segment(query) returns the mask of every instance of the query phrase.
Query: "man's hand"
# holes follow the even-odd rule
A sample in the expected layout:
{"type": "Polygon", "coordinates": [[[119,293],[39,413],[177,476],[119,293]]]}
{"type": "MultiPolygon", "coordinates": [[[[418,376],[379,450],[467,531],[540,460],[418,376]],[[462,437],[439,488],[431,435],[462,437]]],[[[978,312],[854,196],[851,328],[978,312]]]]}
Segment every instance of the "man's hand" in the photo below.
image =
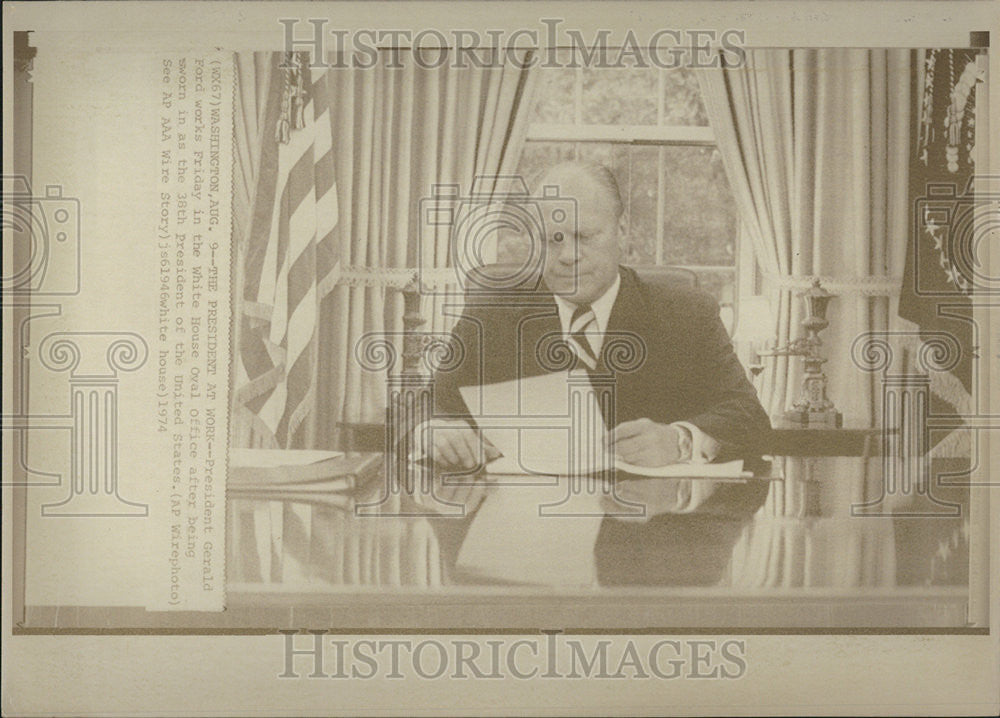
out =
{"type": "Polygon", "coordinates": [[[471,469],[499,457],[501,453],[487,441],[464,420],[435,419],[422,426],[420,440],[423,453],[438,464],[467,469],[471,469]]]}
{"type": "Polygon", "coordinates": [[[609,447],[617,458],[637,466],[658,467],[679,462],[681,458],[680,442],[681,438],[680,430],[672,426],[655,422],[646,418],[621,423],[609,433],[607,439],[609,447]]]}

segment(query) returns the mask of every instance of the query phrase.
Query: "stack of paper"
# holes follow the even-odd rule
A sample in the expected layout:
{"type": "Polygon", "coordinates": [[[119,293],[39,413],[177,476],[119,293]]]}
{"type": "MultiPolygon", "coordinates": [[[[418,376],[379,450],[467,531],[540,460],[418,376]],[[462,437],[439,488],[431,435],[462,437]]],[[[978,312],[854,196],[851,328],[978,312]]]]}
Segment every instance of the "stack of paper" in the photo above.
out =
{"type": "Polygon", "coordinates": [[[231,449],[230,454],[227,490],[229,494],[242,498],[255,498],[302,503],[318,503],[344,506],[348,504],[350,494],[378,471],[382,464],[382,454],[356,454],[346,457],[343,452],[300,450],[231,449]]]}

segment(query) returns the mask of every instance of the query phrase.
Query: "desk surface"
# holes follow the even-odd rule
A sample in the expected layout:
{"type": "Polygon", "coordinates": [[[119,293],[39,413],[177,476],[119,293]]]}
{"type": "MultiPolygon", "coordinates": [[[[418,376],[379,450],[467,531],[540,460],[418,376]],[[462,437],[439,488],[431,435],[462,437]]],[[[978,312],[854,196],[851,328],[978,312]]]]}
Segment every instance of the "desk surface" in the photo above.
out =
{"type": "Polygon", "coordinates": [[[849,456],[858,457],[875,454],[878,449],[881,430],[877,428],[828,428],[775,427],[760,438],[758,449],[761,454],[781,456],[826,457],[837,456],[849,456]]]}
{"type": "MultiPolygon", "coordinates": [[[[228,502],[230,535],[227,571],[230,585],[280,593],[298,590],[332,592],[368,587],[445,590],[469,584],[453,568],[469,519],[424,515],[399,494],[382,497],[384,486],[375,482],[360,501],[379,502],[380,516],[361,516],[342,507],[285,501],[233,498],[228,502]]],[[[700,522],[695,514],[688,516],[691,545],[652,544],[628,561],[656,560],[665,553],[682,556],[691,567],[687,574],[673,576],[677,585],[697,586],[706,584],[697,571],[705,544],[725,552],[729,562],[711,583],[742,589],[840,589],[886,587],[922,582],[931,576],[933,557],[938,541],[949,539],[961,524],[942,518],[920,524],[920,536],[926,535],[932,523],[935,535],[921,542],[920,556],[912,555],[896,541],[899,535],[913,536],[913,532],[899,534],[892,520],[855,520],[844,514],[821,516],[774,516],[770,505],[750,521],[700,522]]],[[[863,460],[852,458],[814,458],[809,460],[809,482],[845,482],[845,472],[862,471],[863,460]]],[[[630,540],[615,522],[606,519],[608,546],[630,540]]],[[[621,558],[612,553],[603,559],[612,563],[621,558]]],[[[790,468],[793,477],[807,472],[790,468]]]]}
{"type": "MultiPolygon", "coordinates": [[[[881,430],[877,428],[806,428],[786,426],[777,426],[761,436],[755,448],[761,455],[788,456],[862,456],[878,449],[881,430]]],[[[339,425],[344,433],[344,444],[359,451],[382,451],[385,446],[385,426],[380,423],[344,423],[339,425]]]]}
{"type": "MultiPolygon", "coordinates": [[[[53,627],[72,631],[105,626],[217,628],[264,630],[311,627],[348,631],[392,632],[401,628],[431,632],[512,632],[556,628],[570,632],[604,630],[634,633],[697,633],[712,630],[763,632],[840,631],[858,627],[877,632],[953,632],[986,630],[965,627],[968,597],[968,555],[963,553],[961,519],[854,519],[840,515],[811,517],[771,505],[740,528],[725,575],[713,586],[598,586],[585,589],[464,584],[452,572],[449,557],[448,521],[425,516],[362,518],[337,506],[234,498],[227,501],[229,524],[226,612],[222,614],[152,613],[141,609],[28,606],[27,630],[41,632],[53,627]],[[950,546],[951,559],[938,557],[942,541],[950,546]]],[[[836,485],[861,464],[856,458],[810,458],[811,473],[836,485]]],[[[398,495],[385,508],[401,508],[398,495]]],[[[939,469],[956,472],[962,469],[952,463],[939,469]]],[[[710,531],[702,537],[706,542],[720,538],[710,531]]]]}

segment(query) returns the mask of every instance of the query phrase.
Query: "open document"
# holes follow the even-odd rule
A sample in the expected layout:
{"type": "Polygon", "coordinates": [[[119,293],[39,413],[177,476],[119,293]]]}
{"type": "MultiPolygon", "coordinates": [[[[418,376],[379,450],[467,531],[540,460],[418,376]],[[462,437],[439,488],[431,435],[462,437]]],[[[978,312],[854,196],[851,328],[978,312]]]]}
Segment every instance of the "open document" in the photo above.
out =
{"type": "Polygon", "coordinates": [[[553,476],[577,476],[615,469],[634,475],[661,478],[745,479],[742,460],[713,464],[678,463],[659,467],[637,466],[616,458],[605,444],[606,429],[596,394],[585,374],[558,372],[493,384],[462,387],[459,391],[484,435],[503,455],[485,466],[487,473],[505,475],[537,474],[553,476]]]}

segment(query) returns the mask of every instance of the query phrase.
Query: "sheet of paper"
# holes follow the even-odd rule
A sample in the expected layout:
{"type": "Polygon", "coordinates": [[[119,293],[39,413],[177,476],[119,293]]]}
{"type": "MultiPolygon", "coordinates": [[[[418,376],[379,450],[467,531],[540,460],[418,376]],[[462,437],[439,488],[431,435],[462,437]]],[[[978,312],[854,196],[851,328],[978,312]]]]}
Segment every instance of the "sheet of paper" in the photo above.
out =
{"type": "MultiPolygon", "coordinates": [[[[726,479],[747,479],[751,474],[743,470],[743,461],[739,460],[714,464],[694,464],[687,462],[668,465],[660,467],[644,467],[615,459],[614,469],[634,475],[655,478],[726,479]]],[[[496,475],[516,475],[530,473],[549,475],[565,475],[565,471],[553,461],[548,468],[552,471],[527,471],[515,455],[505,455],[488,463],[485,468],[487,474],[496,475]]]]}
{"type": "Polygon", "coordinates": [[[742,460],[719,463],[694,464],[689,462],[673,464],[660,467],[647,467],[634,465],[617,459],[614,464],[616,469],[640,476],[663,478],[745,478],[742,460]]]}
{"type": "Polygon", "coordinates": [[[584,378],[565,372],[560,372],[487,385],[461,387],[460,392],[486,439],[499,449],[503,456],[487,465],[486,473],[507,475],[534,474],[561,476],[593,473],[610,467],[639,476],[666,478],[741,478],[744,473],[742,460],[713,464],[680,463],[657,467],[642,467],[617,459],[604,449],[605,430],[596,395],[584,378]]]}
{"type": "Polygon", "coordinates": [[[595,394],[586,376],[568,372],[560,372],[487,385],[461,387],[460,392],[486,439],[499,449],[504,456],[500,464],[487,470],[493,473],[522,473],[558,475],[593,473],[604,467],[610,468],[610,459],[604,448],[605,428],[595,394]]]}
{"type": "Polygon", "coordinates": [[[275,468],[293,466],[303,466],[341,457],[345,453],[340,451],[307,450],[262,449],[233,448],[229,449],[229,463],[231,467],[246,467],[275,468]]]}
{"type": "Polygon", "coordinates": [[[597,580],[594,548],[603,517],[600,493],[569,493],[565,480],[548,486],[506,485],[498,487],[488,495],[476,514],[459,552],[457,569],[470,577],[516,583],[559,586],[594,586],[597,580]]]}
{"type": "Polygon", "coordinates": [[[584,387],[590,385],[585,375],[563,371],[490,384],[460,387],[460,392],[472,415],[485,418],[526,417],[541,419],[564,419],[569,417],[569,391],[571,387],[584,387]]]}

